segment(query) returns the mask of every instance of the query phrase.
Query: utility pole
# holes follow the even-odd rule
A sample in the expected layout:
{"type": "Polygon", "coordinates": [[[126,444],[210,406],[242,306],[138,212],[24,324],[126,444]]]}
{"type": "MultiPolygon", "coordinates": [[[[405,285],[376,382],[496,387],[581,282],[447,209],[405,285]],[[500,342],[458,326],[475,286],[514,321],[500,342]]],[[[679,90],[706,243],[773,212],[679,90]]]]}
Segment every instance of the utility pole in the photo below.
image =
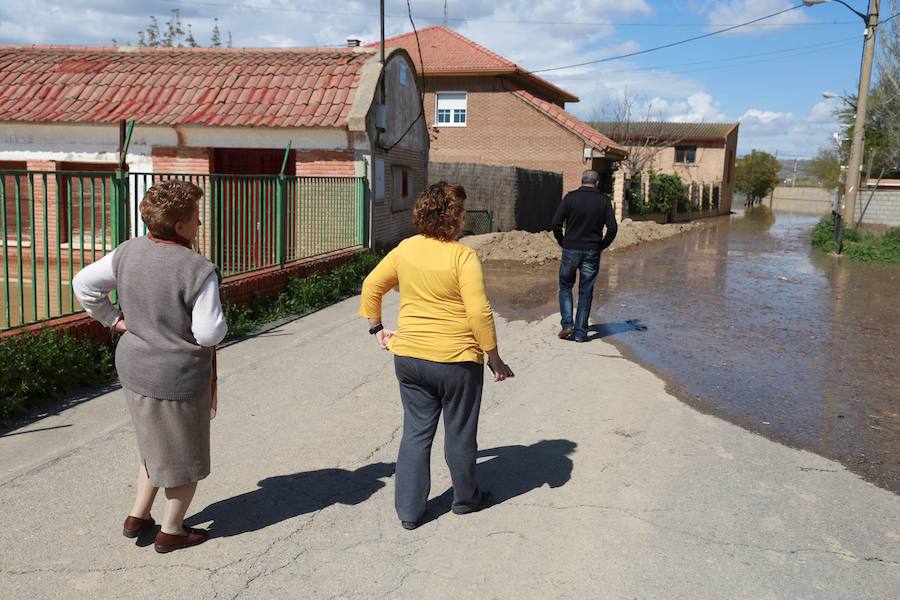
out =
{"type": "Polygon", "coordinates": [[[446,27],[448,26],[448,11],[447,0],[444,0],[443,9],[443,26],[446,27]]]}
{"type": "MultiPolygon", "coordinates": [[[[853,223],[855,219],[856,202],[860,181],[860,170],[864,146],[867,105],[877,30],[880,0],[870,0],[868,13],[866,17],[865,43],[859,82],[857,104],[852,142],[844,193],[843,209],[840,216],[853,223]]],[[[842,252],[839,246],[836,251],[842,252]]]]}

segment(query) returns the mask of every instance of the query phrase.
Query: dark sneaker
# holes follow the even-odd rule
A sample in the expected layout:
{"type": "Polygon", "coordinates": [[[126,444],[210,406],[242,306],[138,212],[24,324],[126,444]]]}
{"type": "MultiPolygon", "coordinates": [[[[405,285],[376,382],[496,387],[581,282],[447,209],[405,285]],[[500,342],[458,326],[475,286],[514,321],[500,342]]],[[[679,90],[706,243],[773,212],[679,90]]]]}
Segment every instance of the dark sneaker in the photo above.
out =
{"type": "Polygon", "coordinates": [[[566,340],[570,340],[574,338],[574,329],[568,328],[564,328],[559,331],[558,336],[561,339],[566,340]]]}
{"type": "Polygon", "coordinates": [[[458,515],[468,514],[480,511],[490,507],[494,505],[494,499],[491,492],[481,492],[477,503],[466,506],[452,508],[452,512],[458,515]]]}
{"type": "Polygon", "coordinates": [[[413,522],[405,521],[401,521],[401,525],[404,529],[409,530],[413,530],[417,528],[421,523],[420,521],[413,522]]]}
{"type": "Polygon", "coordinates": [[[573,340],[577,343],[583,343],[587,341],[587,338],[577,338],[577,337],[573,340]]]}

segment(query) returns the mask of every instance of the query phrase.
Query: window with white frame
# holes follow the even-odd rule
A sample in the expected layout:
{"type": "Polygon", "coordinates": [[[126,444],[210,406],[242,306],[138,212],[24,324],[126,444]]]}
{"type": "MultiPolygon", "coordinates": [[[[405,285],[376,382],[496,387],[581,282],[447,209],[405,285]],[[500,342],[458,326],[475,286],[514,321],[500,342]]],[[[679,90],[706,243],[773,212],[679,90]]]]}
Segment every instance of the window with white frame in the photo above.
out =
{"type": "Polygon", "coordinates": [[[467,123],[467,92],[438,92],[436,95],[436,121],[435,125],[439,127],[465,127],[467,123]]]}

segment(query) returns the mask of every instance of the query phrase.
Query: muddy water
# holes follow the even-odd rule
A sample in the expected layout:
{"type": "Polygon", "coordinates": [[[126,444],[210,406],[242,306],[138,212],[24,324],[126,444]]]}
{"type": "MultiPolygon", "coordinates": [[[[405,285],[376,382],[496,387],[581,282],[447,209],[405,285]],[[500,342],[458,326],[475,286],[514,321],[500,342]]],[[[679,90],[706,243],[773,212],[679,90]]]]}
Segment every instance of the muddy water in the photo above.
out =
{"type": "MultiPolygon", "coordinates": [[[[725,218],[676,238],[603,256],[592,313],[593,339],[602,337],[664,377],[679,397],[696,407],[781,442],[834,458],[865,478],[898,494],[900,489],[900,266],[853,263],[820,255],[808,245],[808,236],[816,218],[760,210],[725,218]]],[[[507,263],[486,263],[485,270],[489,294],[497,312],[506,318],[534,320],[557,312],[556,263],[533,267],[507,263]]]]}

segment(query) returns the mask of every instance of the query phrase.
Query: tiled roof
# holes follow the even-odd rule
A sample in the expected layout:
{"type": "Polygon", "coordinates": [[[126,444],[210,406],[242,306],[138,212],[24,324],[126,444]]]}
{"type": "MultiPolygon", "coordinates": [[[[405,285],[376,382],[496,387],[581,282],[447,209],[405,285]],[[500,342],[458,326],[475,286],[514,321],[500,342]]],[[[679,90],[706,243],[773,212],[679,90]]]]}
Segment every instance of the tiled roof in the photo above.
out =
{"type": "Polygon", "coordinates": [[[110,123],[134,117],[140,124],[230,126],[294,127],[309,126],[345,127],[359,82],[361,66],[374,56],[372,51],[355,49],[181,49],[166,48],[31,46],[0,46],[0,121],[110,123]]]}
{"type": "Polygon", "coordinates": [[[598,121],[589,123],[592,127],[619,141],[639,139],[652,139],[675,140],[683,141],[724,139],[734,129],[738,127],[738,123],[701,123],[679,122],[649,121],[621,123],[623,122],[598,121]]]}
{"type": "MultiPolygon", "coordinates": [[[[423,73],[422,63],[424,62],[424,76],[473,74],[508,74],[520,80],[527,85],[535,86],[566,102],[577,102],[578,98],[544,79],[532,74],[515,64],[456,32],[446,27],[438,25],[418,31],[418,36],[412,32],[386,39],[385,47],[399,47],[405,49],[413,60],[419,73],[423,73]],[[421,61],[419,53],[421,48],[421,61]]],[[[367,47],[379,47],[377,42],[367,47]]]]}
{"type": "Polygon", "coordinates": [[[582,139],[589,145],[601,151],[623,156],[627,154],[626,149],[559,106],[541,99],[527,91],[519,89],[512,91],[514,95],[537,109],[582,139]]]}

